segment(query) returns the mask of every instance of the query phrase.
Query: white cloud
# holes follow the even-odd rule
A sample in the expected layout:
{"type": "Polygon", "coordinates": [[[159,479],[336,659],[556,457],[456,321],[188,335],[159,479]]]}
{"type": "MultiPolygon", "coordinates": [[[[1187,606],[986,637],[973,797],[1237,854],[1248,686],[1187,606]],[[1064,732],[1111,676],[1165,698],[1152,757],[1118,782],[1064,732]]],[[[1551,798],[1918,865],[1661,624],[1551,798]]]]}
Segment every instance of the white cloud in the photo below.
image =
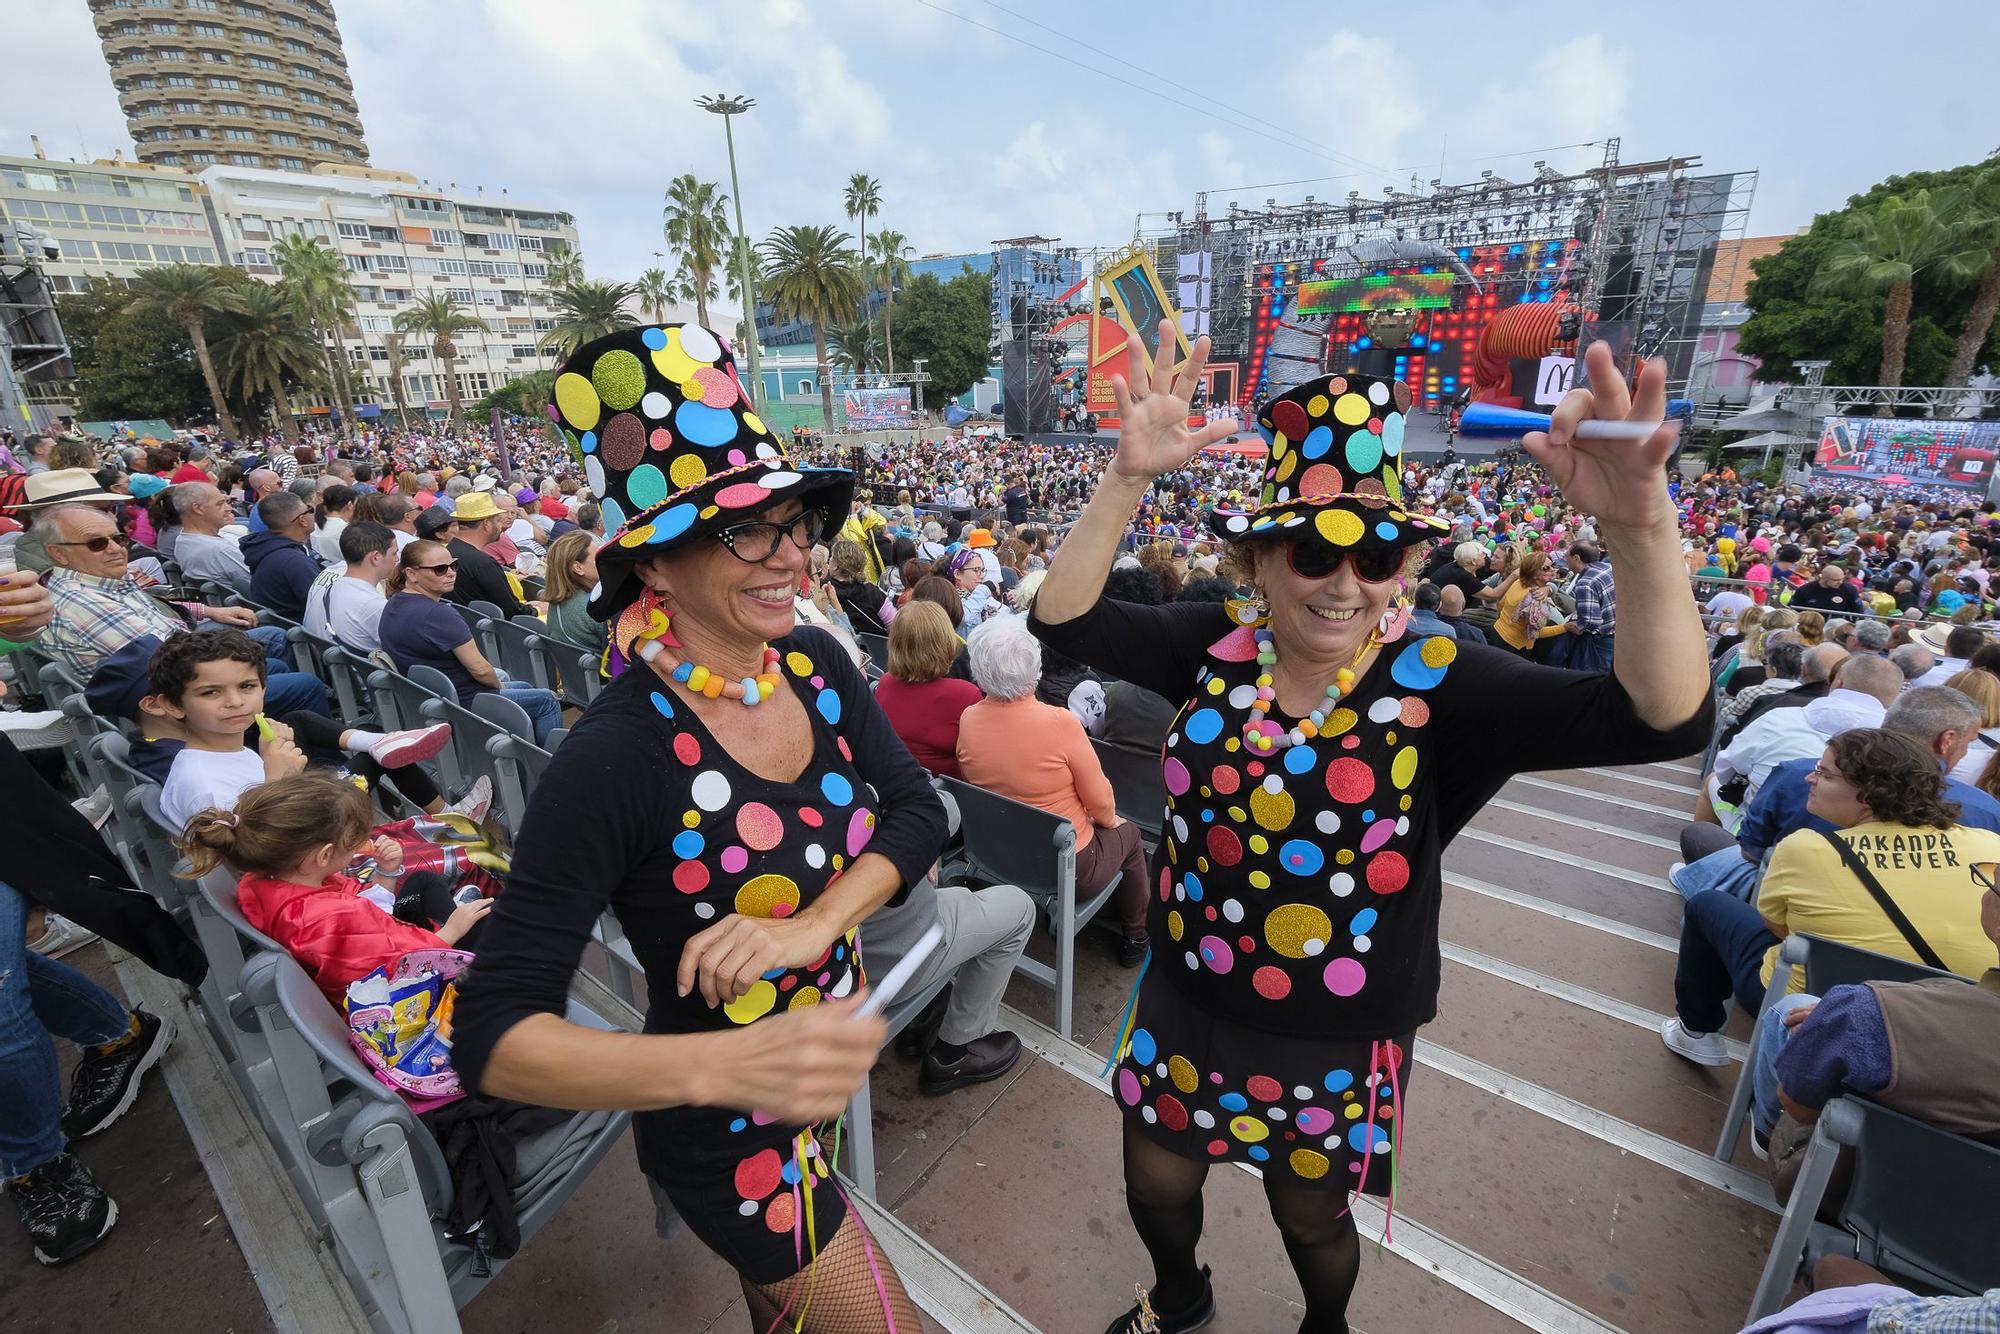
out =
{"type": "Polygon", "coordinates": [[[1468,151],[1497,152],[1546,143],[1567,143],[1618,135],[1625,124],[1634,64],[1632,52],[1612,45],[1602,35],[1593,33],[1574,36],[1541,53],[1529,73],[1490,79],[1481,86],[1473,114],[1465,121],[1465,135],[1453,134],[1454,153],[1463,141],[1468,151]]]}
{"type": "Polygon", "coordinates": [[[1335,149],[1344,157],[1387,167],[1404,159],[1405,143],[1424,126],[1427,74],[1397,52],[1392,39],[1340,29],[1285,62],[1281,96],[1264,103],[1278,110],[1259,113],[1283,124],[1301,138],[1335,149]]]}

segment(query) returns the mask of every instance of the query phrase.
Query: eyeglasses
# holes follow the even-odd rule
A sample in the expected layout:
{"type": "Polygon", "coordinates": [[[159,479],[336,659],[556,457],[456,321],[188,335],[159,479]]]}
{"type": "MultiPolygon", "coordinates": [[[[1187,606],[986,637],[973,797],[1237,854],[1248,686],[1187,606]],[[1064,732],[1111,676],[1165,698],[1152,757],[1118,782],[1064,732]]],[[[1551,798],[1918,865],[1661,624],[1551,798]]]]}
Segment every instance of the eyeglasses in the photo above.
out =
{"type": "Polygon", "coordinates": [[[127,535],[120,533],[109,535],[98,535],[84,540],[52,542],[44,544],[52,546],[82,547],[94,554],[104,553],[114,542],[122,547],[129,547],[132,539],[127,535]]]}
{"type": "Polygon", "coordinates": [[[416,565],[409,568],[437,574],[450,573],[456,572],[459,567],[459,561],[455,559],[445,563],[436,565],[416,565]]]}
{"type": "Polygon", "coordinates": [[[756,521],[737,524],[720,530],[713,535],[739,560],[751,564],[759,564],[769,559],[778,551],[780,543],[787,538],[802,551],[809,550],[823,533],[825,517],[818,511],[810,509],[786,523],[756,521]]]}
{"type": "Polygon", "coordinates": [[[1342,564],[1351,561],[1357,578],[1366,583],[1382,583],[1394,577],[1403,569],[1407,549],[1400,547],[1349,549],[1338,548],[1318,541],[1300,541],[1287,544],[1287,559],[1293,571],[1302,578],[1316,580],[1327,578],[1336,573],[1342,564]]]}

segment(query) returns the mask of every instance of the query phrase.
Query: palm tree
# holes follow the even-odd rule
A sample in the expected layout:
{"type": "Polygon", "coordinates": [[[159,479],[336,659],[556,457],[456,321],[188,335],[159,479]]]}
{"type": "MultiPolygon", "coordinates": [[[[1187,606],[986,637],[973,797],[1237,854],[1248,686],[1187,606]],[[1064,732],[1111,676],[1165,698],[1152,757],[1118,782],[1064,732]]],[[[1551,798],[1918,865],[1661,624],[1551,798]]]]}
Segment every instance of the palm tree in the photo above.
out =
{"type": "Polygon", "coordinates": [[[890,374],[894,372],[893,349],[893,297],[898,283],[908,283],[911,275],[907,257],[913,252],[903,234],[891,229],[882,229],[870,243],[870,257],[882,278],[885,297],[884,328],[885,368],[890,374]]]}
{"type": "Polygon", "coordinates": [[[625,306],[638,295],[635,284],[598,280],[585,280],[563,286],[550,293],[550,302],[556,312],[556,325],[538,340],[537,346],[544,349],[553,347],[565,358],[580,345],[611,333],[637,326],[637,319],[625,306]]]}
{"type": "MultiPolygon", "coordinates": [[[[1884,292],[1883,349],[1878,382],[1889,389],[1900,386],[1905,365],[1914,279],[1932,269],[1948,281],[1961,281],[1978,273],[1981,250],[1963,240],[1955,221],[1960,215],[1959,191],[1918,191],[1909,197],[1889,196],[1871,209],[1855,214],[1849,221],[1846,234],[1836,241],[1815,275],[1814,286],[1823,291],[1884,292]]],[[[1886,416],[1890,408],[1886,399],[1877,410],[1886,416]]]]}
{"type": "Polygon", "coordinates": [[[233,441],[239,434],[230,413],[213,362],[205,331],[209,319],[243,309],[243,291],[225,280],[223,269],[183,262],[140,271],[133,282],[134,296],[127,309],[145,313],[162,314],[182,325],[190,337],[223,435],[233,441]]]}
{"type": "Polygon", "coordinates": [[[344,329],[350,326],[358,297],[342,257],[316,239],[296,234],[281,239],[272,246],[272,257],[309,331],[321,342],[327,378],[340,410],[343,436],[351,434],[357,427],[350,367],[340,340],[344,329]]]}
{"type": "Polygon", "coordinates": [[[455,429],[461,411],[462,399],[455,377],[455,360],[457,349],[452,335],[464,332],[486,332],[486,325],[464,310],[445,291],[433,290],[415,298],[412,304],[394,317],[393,326],[398,332],[425,334],[431,339],[431,348],[441,365],[448,406],[447,429],[455,429]]]}
{"type": "Polygon", "coordinates": [[[855,373],[857,377],[879,368],[882,350],[872,325],[858,319],[832,325],[828,330],[832,364],[855,373]]]}
{"type": "MultiPolygon", "coordinates": [[[[721,294],[720,285],[715,277],[711,277],[704,288],[699,287],[692,272],[683,266],[671,280],[669,290],[672,299],[677,302],[699,305],[719,300],[721,294]]],[[[738,282],[732,287],[741,287],[738,282]]]]}
{"type": "Polygon", "coordinates": [[[405,390],[402,376],[405,368],[404,341],[407,336],[405,332],[393,331],[384,335],[384,344],[387,354],[386,364],[391,396],[404,430],[408,430],[408,422],[405,390]]]}
{"type": "Polygon", "coordinates": [[[309,384],[323,364],[323,351],[299,310],[300,298],[282,283],[275,286],[255,282],[241,292],[241,309],[221,319],[215,351],[224,373],[247,397],[263,391],[271,395],[281,432],[290,446],[298,446],[300,437],[284,382],[288,377],[309,384]]]}
{"type": "Polygon", "coordinates": [[[685,173],[671,182],[664,196],[663,231],[668,244],[681,252],[683,269],[691,276],[698,321],[705,329],[709,323],[706,294],[710,289],[717,269],[723,267],[733,237],[723,208],[729,197],[714,183],[700,181],[691,173],[685,173]]]}
{"type": "MultiPolygon", "coordinates": [[[[864,266],[870,253],[866,220],[878,214],[881,201],[880,182],[864,173],[852,173],[844,192],[844,205],[847,216],[859,222],[859,255],[864,266]]],[[[870,317],[866,302],[872,284],[864,277],[861,315],[863,322],[868,322],[870,317]]]]}
{"type": "Polygon", "coordinates": [[[827,431],[832,429],[833,413],[828,371],[827,332],[830,324],[853,317],[862,300],[861,284],[848,246],[851,236],[829,225],[796,225],[776,228],[763,244],[768,265],[764,289],[782,319],[803,319],[813,324],[820,393],[827,431]]]}
{"type": "Polygon", "coordinates": [[[662,267],[653,267],[642,272],[635,287],[636,296],[643,308],[651,313],[653,324],[664,324],[666,307],[675,299],[675,282],[662,267]]]}
{"type": "Polygon", "coordinates": [[[1979,283],[1944,382],[1949,388],[1966,386],[2000,307],[2000,164],[1979,172],[1964,189],[1964,208],[1959,227],[1966,242],[1984,253],[1979,262],[1979,283]]]}
{"type": "Polygon", "coordinates": [[[584,276],[583,263],[580,253],[570,248],[548,254],[545,281],[550,288],[565,286],[583,280],[584,276]]]}

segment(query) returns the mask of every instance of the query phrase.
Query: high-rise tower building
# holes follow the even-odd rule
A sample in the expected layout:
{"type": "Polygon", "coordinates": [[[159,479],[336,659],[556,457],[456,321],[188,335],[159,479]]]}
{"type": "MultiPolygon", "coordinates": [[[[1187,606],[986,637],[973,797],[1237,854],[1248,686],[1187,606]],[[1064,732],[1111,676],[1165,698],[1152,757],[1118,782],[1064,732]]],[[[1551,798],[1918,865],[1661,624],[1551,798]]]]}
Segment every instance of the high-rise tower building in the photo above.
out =
{"type": "Polygon", "coordinates": [[[88,0],[105,56],[140,161],[197,170],[216,164],[304,171],[319,163],[366,165],[368,152],[333,10],[328,0],[88,0]]]}

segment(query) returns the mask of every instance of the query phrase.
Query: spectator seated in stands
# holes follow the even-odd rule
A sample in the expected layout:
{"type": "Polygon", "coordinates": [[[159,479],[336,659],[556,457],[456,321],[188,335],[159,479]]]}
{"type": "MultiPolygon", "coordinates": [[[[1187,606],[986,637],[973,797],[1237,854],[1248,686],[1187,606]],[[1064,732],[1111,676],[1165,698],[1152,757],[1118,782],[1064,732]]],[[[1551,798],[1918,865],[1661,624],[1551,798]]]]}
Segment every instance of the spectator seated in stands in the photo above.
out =
{"type": "Polygon", "coordinates": [[[302,745],[370,780],[386,773],[406,797],[433,812],[443,808],[436,788],[415,764],[441,751],[451,735],[447,724],[385,734],[344,727],[321,715],[298,710],[279,720],[263,719],[265,665],[260,647],[238,631],[218,630],[175,636],[161,645],[148,664],[149,702],[141,701],[158,748],[173,743],[160,800],[162,814],[175,830],[184,827],[195,811],[208,807],[228,808],[239,793],[255,784],[301,771],[308,761],[302,745]]]}
{"type": "Polygon", "coordinates": [[[1742,729],[1729,746],[1718,755],[1697,819],[1710,818],[1719,804],[1746,807],[1777,763],[1816,754],[1830,737],[1848,729],[1879,727],[1888,704],[1894,700],[1904,684],[1899,670],[1882,658],[1844,658],[1826,696],[1796,709],[1774,709],[1742,729]],[[1734,778],[1744,779],[1739,797],[1734,778]]]}
{"type": "MultiPolygon", "coordinates": [[[[1180,706],[1152,691],[1127,681],[1113,681],[1103,686],[1104,704],[1103,723],[1097,734],[1108,744],[1143,754],[1159,756],[1180,706]]],[[[1156,605],[1165,600],[1159,579],[1147,569],[1113,569],[1105,581],[1106,596],[1138,605],[1156,605]]],[[[1044,644],[1044,662],[1049,648],[1044,644]]]]}
{"type": "MultiPolygon", "coordinates": [[[[1801,707],[1826,695],[1832,688],[1832,678],[1849,654],[1835,645],[1807,643],[1801,630],[1795,628],[1786,632],[1798,636],[1805,650],[1800,669],[1798,683],[1789,689],[1776,692],[1756,701],[1733,722],[1724,725],[1718,735],[1719,746],[1726,748],[1744,728],[1776,710],[1801,707]]],[[[1763,679],[1764,668],[1760,663],[1757,668],[1759,682],[1763,679]]],[[[1907,670],[1897,663],[1906,683],[1909,679],[1907,670]]]]}
{"type": "MultiPolygon", "coordinates": [[[[1443,622],[1437,613],[1443,599],[1439,586],[1426,582],[1417,585],[1412,594],[1413,609],[1410,624],[1413,632],[1428,636],[1440,636],[1452,639],[1458,638],[1456,630],[1443,622]]],[[[1459,568],[1455,565],[1449,568],[1459,568]]]]}
{"type": "Polygon", "coordinates": [[[967,782],[1068,818],[1076,833],[1075,881],[1078,900],[1094,894],[1123,872],[1114,900],[1123,935],[1117,952],[1121,965],[1136,966],[1147,953],[1148,872],[1138,826],[1117,815],[1113,792],[1081,723],[1072,712],[1040,701],[1034,696],[1041,674],[1042,646],[1029,632],[1025,618],[1007,613],[980,627],[970,643],[974,680],[987,698],[967,709],[961,719],[957,751],[961,775],[967,782]]]}
{"type": "Polygon", "coordinates": [[[1489,554],[1485,546],[1477,541],[1468,539],[1450,547],[1451,559],[1439,563],[1426,573],[1425,582],[1441,590],[1446,587],[1460,588],[1462,599],[1476,598],[1484,587],[1483,576],[1488,564],[1489,554]]]}
{"type": "Polygon", "coordinates": [[[876,686],[875,700],[915,759],[932,773],[961,777],[957,751],[962,715],[984,697],[977,685],[949,674],[962,646],[944,610],[927,600],[911,600],[889,627],[887,673],[876,686]]]}
{"type": "Polygon", "coordinates": [[[1920,644],[1934,654],[1937,660],[1932,668],[1916,681],[1922,685],[1941,685],[1970,665],[1970,660],[1987,642],[1986,633],[1975,626],[1930,624],[1915,632],[1913,642],[1920,644]]]}
{"type": "Polygon", "coordinates": [[[530,609],[520,598],[507,568],[487,550],[490,545],[505,541],[505,533],[513,518],[497,508],[491,491],[466,491],[457,500],[451,513],[459,532],[448,540],[450,554],[459,573],[448,595],[450,601],[463,605],[476,601],[486,601],[498,607],[509,619],[530,609]]]}
{"type": "Polygon", "coordinates": [[[203,623],[241,628],[264,649],[267,659],[270,704],[274,711],[327,708],[327,686],[314,676],[293,670],[284,633],[280,628],[255,626],[255,613],[244,607],[209,607],[199,603],[164,603],[148,595],[130,576],[125,543],[111,516],[91,506],[62,506],[43,518],[55,527],[48,547],[56,565],[47,582],[54,606],[54,618],[35,644],[37,650],[88,683],[106,658],[137,639],[150,635],[163,640],[203,623]]]}
{"type": "MultiPolygon", "coordinates": [[[[1833,831],[1834,825],[1809,813],[1809,776],[1818,762],[1817,757],[1787,761],[1775,767],[1746,811],[1733,839],[1717,825],[1695,822],[1683,828],[1680,841],[1686,862],[1670,867],[1669,878],[1687,898],[1714,888],[1754,903],[1758,875],[1771,852],[1784,837],[1799,829],[1833,831]]],[[[2000,800],[1957,777],[1953,771],[1969,749],[1980,718],[1978,705],[1959,691],[1942,687],[1918,687],[1902,692],[1883,715],[1882,728],[1909,736],[1933,754],[1946,774],[1944,798],[1960,806],[1960,824],[2000,832],[2000,800]]]]}
{"type": "Polygon", "coordinates": [[[440,670],[453,684],[459,705],[469,707],[473,697],[483,691],[498,691],[516,702],[529,715],[537,745],[545,745],[549,734],[561,724],[560,708],[552,691],[507,679],[481,653],[463,616],[441,601],[455,586],[462,563],[450,554],[465,544],[455,542],[450,550],[434,542],[419,542],[405,546],[378,626],[383,647],[401,673],[421,664],[440,670]]]}
{"type": "Polygon", "coordinates": [[[235,523],[237,517],[227,497],[212,482],[196,481],[173,487],[169,495],[180,524],[180,535],[176,542],[174,559],[189,581],[216,583],[244,595],[250,595],[252,578],[237,539],[223,535],[222,529],[235,523]]]}
{"type": "Polygon", "coordinates": [[[961,635],[969,638],[973,631],[988,618],[1004,610],[992,587],[986,582],[986,570],[979,551],[967,546],[952,556],[946,567],[948,575],[961,600],[961,617],[958,628],[961,635]]]}
{"type": "Polygon", "coordinates": [[[1951,770],[1952,777],[1990,792],[2000,784],[2000,773],[1991,782],[1988,776],[2000,751],[2000,678],[1991,671],[1978,668],[1970,668],[1953,676],[1946,684],[1966,695],[1980,711],[1978,728],[1964,756],[1951,770]]]}
{"type": "Polygon", "coordinates": [[[243,557],[250,571],[250,600],[294,622],[303,622],[309,590],[325,564],[307,543],[315,531],[312,509],[291,492],[279,492],[258,503],[258,512],[264,523],[264,531],[250,534],[240,541],[243,557]]]}
{"type": "Polygon", "coordinates": [[[1897,904],[1916,932],[1952,971],[1976,978],[1986,967],[1992,952],[1980,925],[1980,909],[1965,880],[1974,862],[2000,862],[2000,834],[1962,825],[1958,805],[1944,800],[1944,776],[1936,757],[1907,735],[1878,728],[1855,728],[1832,737],[1810,778],[1809,811],[1837,827],[1836,835],[1802,829],[1786,837],[1772,853],[1753,906],[1724,893],[1701,893],[1686,901],[1675,984],[1677,1012],[1662,1023],[1662,1037],[1669,1049],[1698,1064],[1721,1066],[1730,1062],[1721,1034],[1725,1000],[1733,994],[1748,1013],[1757,1013],[1783,937],[1795,930],[1917,963],[1920,953],[1878,902],[1871,879],[1897,904]]]}
{"type": "MultiPolygon", "coordinates": [[[[1485,643],[1485,636],[1479,629],[1464,619],[1467,606],[1465,594],[1455,586],[1446,586],[1439,589],[1439,601],[1435,613],[1436,620],[1448,629],[1456,639],[1462,642],[1485,643]]],[[[1184,600],[1187,589],[1183,589],[1184,600]]]]}
{"type": "Polygon", "coordinates": [[[398,547],[394,531],[378,523],[358,521],[343,525],[337,543],[344,565],[326,569],[311,589],[303,623],[306,631],[364,656],[380,650],[379,623],[386,600],[381,588],[396,569],[398,547]]]}
{"type": "Polygon", "coordinates": [[[1892,630],[1886,622],[1870,619],[1861,622],[1854,627],[1850,651],[1854,653],[1866,653],[1878,656],[1887,656],[1892,630]]]}
{"type": "Polygon", "coordinates": [[[179,842],[197,877],[221,863],[240,873],[237,903],[250,924],[283,946],[343,1014],[349,985],[410,952],[451,947],[475,949],[478,929],[494,901],[470,890],[460,891],[464,902],[453,902],[447,881],[430,871],[407,876],[384,905],[385,888],[366,886],[344,871],[353,858],[375,851],[370,837],[373,812],[366,794],[332,774],[292,774],[253,786],[240,795],[232,808],[205,808],[193,813],[179,842]]]}
{"type": "Polygon", "coordinates": [[[830,578],[833,589],[855,632],[887,636],[897,608],[868,574],[870,562],[868,551],[857,541],[842,537],[834,541],[830,549],[830,578]]]}
{"type": "Polygon", "coordinates": [[[589,592],[598,583],[594,538],[572,525],[569,531],[557,537],[548,548],[545,566],[545,595],[548,608],[547,632],[578,648],[602,654],[608,641],[605,626],[588,613],[589,592]]]}
{"type": "Polygon", "coordinates": [[[1718,714],[1719,725],[1732,739],[1736,728],[1759,701],[1797,689],[1802,683],[1801,674],[1805,665],[1806,649],[1795,630],[1783,630],[1765,637],[1763,645],[1762,680],[1735,692],[1718,714]]]}

